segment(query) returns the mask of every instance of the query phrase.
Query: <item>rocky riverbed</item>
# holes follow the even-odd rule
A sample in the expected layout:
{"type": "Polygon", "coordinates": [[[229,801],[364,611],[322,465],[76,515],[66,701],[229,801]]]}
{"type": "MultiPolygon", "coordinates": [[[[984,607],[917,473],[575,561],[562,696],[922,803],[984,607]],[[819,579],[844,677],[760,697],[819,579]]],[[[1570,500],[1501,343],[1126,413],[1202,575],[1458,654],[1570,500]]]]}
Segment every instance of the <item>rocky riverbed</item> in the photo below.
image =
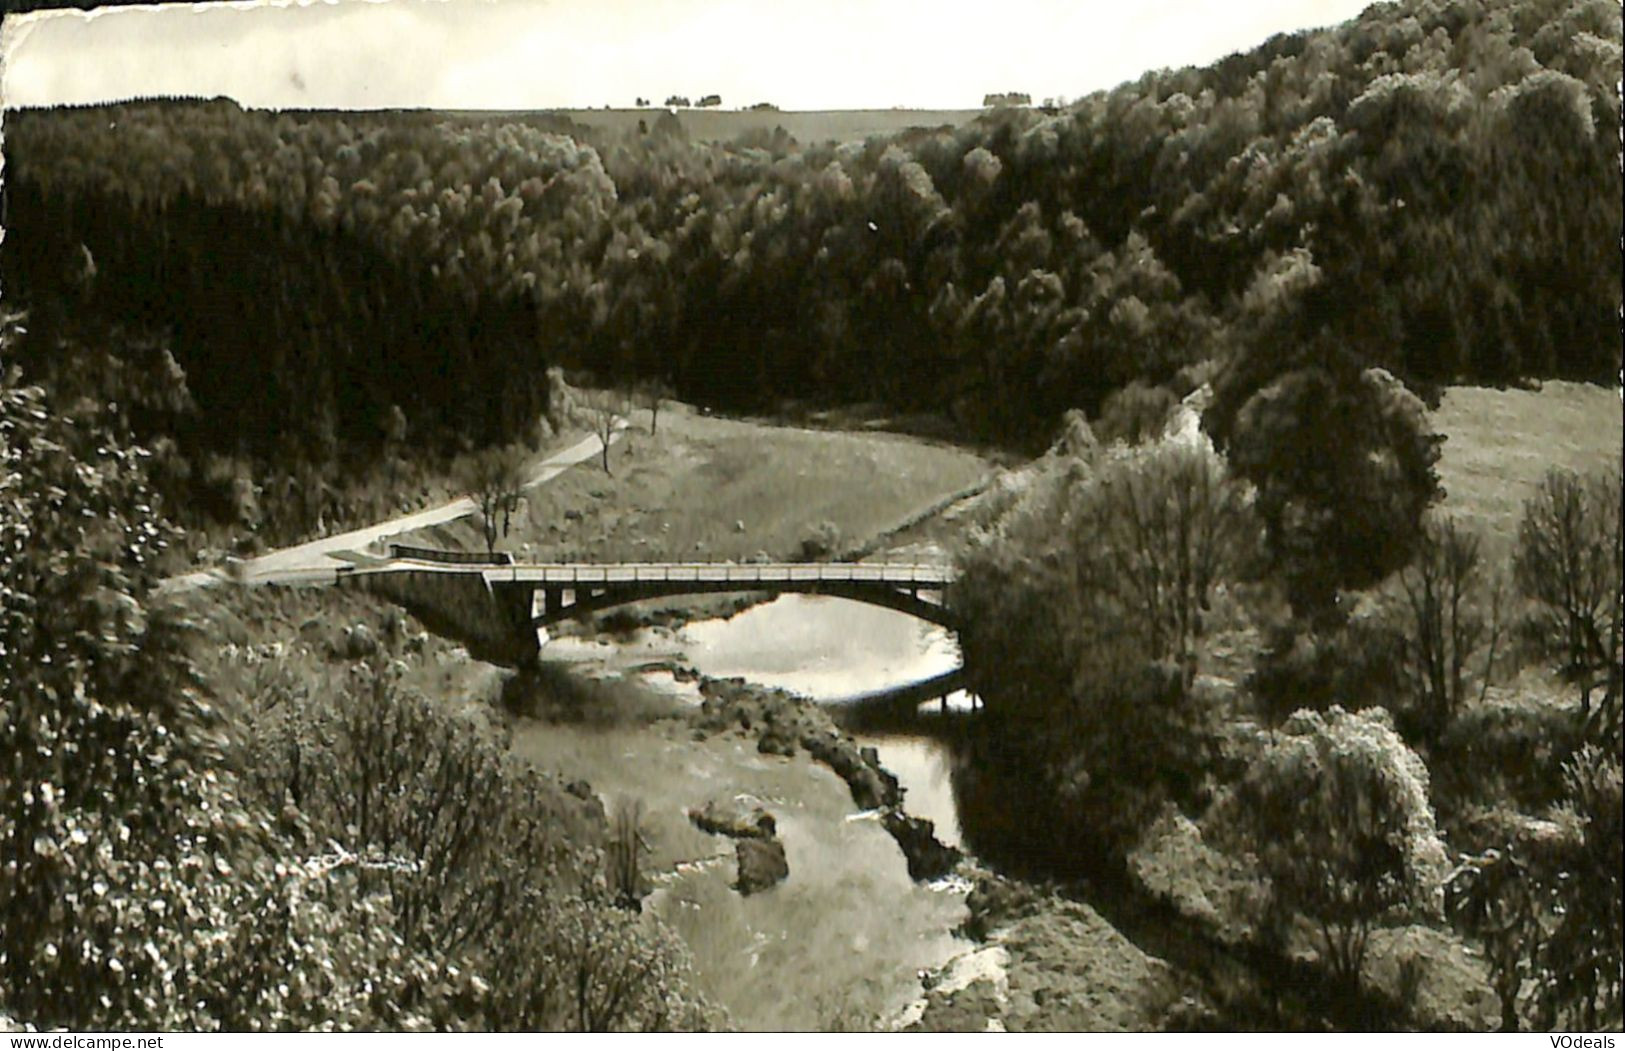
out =
{"type": "Polygon", "coordinates": [[[647,710],[618,726],[521,717],[514,720],[514,753],[566,778],[588,781],[611,813],[623,802],[641,802],[646,868],[654,888],[643,903],[674,927],[691,948],[703,991],[730,1010],[734,1026],[745,1029],[870,1028],[884,1024],[924,994],[919,977],[973,947],[957,930],[965,917],[963,881],[918,881],[884,817],[899,795],[896,784],[811,702],[734,683],[709,684],[702,704],[688,707],[669,700],[666,711],[651,718],[647,710]],[[766,817],[772,836],[725,833],[765,832],[766,817]]]}

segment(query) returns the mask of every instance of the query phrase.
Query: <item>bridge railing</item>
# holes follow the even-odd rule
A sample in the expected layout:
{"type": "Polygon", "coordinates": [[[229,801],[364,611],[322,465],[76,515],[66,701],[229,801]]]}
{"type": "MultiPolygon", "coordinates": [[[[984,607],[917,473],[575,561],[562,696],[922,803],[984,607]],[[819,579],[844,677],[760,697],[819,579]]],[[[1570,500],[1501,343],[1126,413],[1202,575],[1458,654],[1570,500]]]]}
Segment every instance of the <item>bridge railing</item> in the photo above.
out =
{"type": "Polygon", "coordinates": [[[817,582],[840,583],[871,582],[941,588],[953,578],[951,569],[931,564],[828,563],[732,564],[726,563],[623,563],[595,565],[581,564],[516,564],[508,568],[483,570],[486,580],[569,585],[628,583],[758,583],[817,582]]]}
{"type": "Polygon", "coordinates": [[[391,543],[387,546],[391,559],[407,559],[457,565],[514,565],[514,556],[509,552],[486,553],[438,549],[391,543]]]}

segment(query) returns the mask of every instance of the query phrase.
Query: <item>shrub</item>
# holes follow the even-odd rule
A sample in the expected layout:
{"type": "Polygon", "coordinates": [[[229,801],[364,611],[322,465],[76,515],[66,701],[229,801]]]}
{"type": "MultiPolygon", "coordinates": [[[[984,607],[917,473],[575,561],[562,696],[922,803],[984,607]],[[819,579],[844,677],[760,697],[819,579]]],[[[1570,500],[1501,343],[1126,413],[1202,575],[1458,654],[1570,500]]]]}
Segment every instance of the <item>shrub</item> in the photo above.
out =
{"type": "Polygon", "coordinates": [[[1521,1022],[1520,990],[1532,983],[1531,1007],[1536,1025],[1542,1029],[1617,1029],[1621,1023],[1625,976],[1622,872],[1624,868],[1621,764],[1618,757],[1587,746],[1564,768],[1565,798],[1554,823],[1542,823],[1467,861],[1451,876],[1447,903],[1453,920],[1482,943],[1502,1009],[1502,1028],[1515,1031],[1521,1022]]]}
{"type": "Polygon", "coordinates": [[[495,941],[486,962],[489,972],[502,978],[492,986],[487,999],[494,1028],[516,1031],[561,1030],[584,1032],[627,1031],[662,1032],[712,1029],[722,1020],[718,1012],[689,991],[693,980],[686,947],[659,920],[588,898],[540,896],[527,903],[533,909],[517,928],[495,941]]]}
{"type": "Polygon", "coordinates": [[[1408,912],[1434,913],[1446,868],[1446,857],[1435,827],[1425,764],[1401,740],[1381,709],[1354,713],[1335,706],[1322,713],[1302,711],[1290,718],[1214,817],[1213,825],[1257,856],[1271,883],[1279,909],[1307,918],[1319,931],[1322,959],[1334,981],[1347,992],[1356,990],[1371,926],[1383,918],[1408,912]]]}
{"type": "Polygon", "coordinates": [[[1050,453],[1057,456],[1084,458],[1093,456],[1100,446],[1100,441],[1081,410],[1071,409],[1064,414],[1061,426],[1051,446],[1050,453]]]}
{"type": "Polygon", "coordinates": [[[400,689],[398,668],[378,661],[349,666],[337,683],[311,694],[293,694],[256,718],[250,733],[258,743],[245,778],[270,806],[297,806],[313,847],[332,842],[374,863],[363,883],[388,892],[398,915],[400,934],[425,949],[446,955],[477,943],[508,920],[506,903],[521,897],[526,887],[581,882],[594,867],[564,833],[572,826],[560,791],[532,770],[506,757],[503,743],[490,726],[475,718],[452,719],[432,701],[400,689]]]}
{"type": "Polygon", "coordinates": [[[1297,710],[1320,711],[1330,707],[1335,697],[1336,657],[1334,648],[1321,636],[1294,623],[1272,629],[1266,648],[1259,656],[1247,684],[1258,705],[1260,714],[1272,723],[1278,723],[1297,710]]]}
{"type": "Polygon", "coordinates": [[[815,561],[830,558],[839,550],[841,539],[840,530],[833,522],[825,520],[813,527],[801,542],[800,555],[802,561],[815,561]]]}
{"type": "Polygon", "coordinates": [[[1543,947],[1539,1020],[1543,1028],[1619,1029],[1622,1019],[1622,987],[1625,983],[1625,850],[1621,848],[1625,829],[1625,791],[1620,756],[1587,746],[1565,768],[1566,794],[1558,819],[1563,835],[1555,842],[1557,856],[1546,862],[1558,921],[1543,947]]]}
{"type": "Polygon", "coordinates": [[[535,666],[522,669],[503,681],[499,702],[508,713],[552,723],[576,724],[604,728],[648,723],[671,714],[675,703],[617,677],[598,679],[574,674],[558,662],[542,661],[535,666]]]}
{"type": "Polygon", "coordinates": [[[654,918],[628,919],[617,897],[625,871],[606,864],[603,811],[511,755],[503,733],[480,708],[454,713],[401,687],[398,668],[377,661],[348,667],[341,678],[323,690],[274,689],[254,720],[247,778],[263,801],[293,815],[300,840],[356,859],[358,889],[388,904],[389,931],[403,946],[451,973],[477,976],[476,988],[435,1024],[508,1030],[696,1028],[716,1024],[715,1012],[689,990],[687,954],[654,918]]]}
{"type": "Polygon", "coordinates": [[[1484,801],[1506,799],[1536,812],[1557,802],[1563,791],[1562,768],[1581,744],[1580,726],[1562,709],[1527,697],[1508,702],[1495,700],[1471,706],[1438,738],[1430,753],[1435,782],[1443,797],[1484,801]]]}
{"type": "Polygon", "coordinates": [[[1247,684],[1262,717],[1274,725],[1298,710],[1324,711],[1340,699],[1366,707],[1396,708],[1395,701],[1402,693],[1401,665],[1405,638],[1378,621],[1360,618],[1339,626],[1313,629],[1296,620],[1269,630],[1268,644],[1258,658],[1247,684]]]}

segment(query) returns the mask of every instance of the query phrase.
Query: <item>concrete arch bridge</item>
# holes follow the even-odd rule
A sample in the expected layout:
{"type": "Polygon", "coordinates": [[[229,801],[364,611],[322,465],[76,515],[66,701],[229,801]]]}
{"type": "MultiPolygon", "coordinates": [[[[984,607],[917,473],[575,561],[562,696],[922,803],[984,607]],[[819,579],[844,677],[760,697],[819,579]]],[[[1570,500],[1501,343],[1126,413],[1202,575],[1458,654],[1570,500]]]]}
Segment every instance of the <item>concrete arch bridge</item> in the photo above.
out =
{"type": "Polygon", "coordinates": [[[503,561],[469,562],[465,554],[452,561],[424,551],[397,549],[397,557],[341,572],[338,583],[380,595],[406,608],[437,633],[459,640],[479,659],[515,666],[534,662],[539,652],[537,629],[635,601],[695,594],[760,592],[817,594],[845,598],[897,610],[955,630],[957,624],[942,595],[954,575],[949,567],[922,563],[572,563],[526,564],[503,561]]]}

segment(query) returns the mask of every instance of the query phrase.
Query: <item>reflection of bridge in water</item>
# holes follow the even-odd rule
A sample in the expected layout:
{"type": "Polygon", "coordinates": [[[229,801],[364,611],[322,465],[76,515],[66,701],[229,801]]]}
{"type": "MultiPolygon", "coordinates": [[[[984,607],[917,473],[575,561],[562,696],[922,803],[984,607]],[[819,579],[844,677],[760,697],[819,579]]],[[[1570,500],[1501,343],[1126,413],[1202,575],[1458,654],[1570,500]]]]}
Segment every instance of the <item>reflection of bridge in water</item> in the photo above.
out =
{"type": "Polygon", "coordinates": [[[885,688],[830,706],[831,715],[847,730],[860,733],[917,732],[923,726],[946,727],[939,719],[980,708],[980,700],[968,690],[961,667],[925,679],[885,688]],[[963,694],[963,704],[951,709],[949,702],[954,694],[963,694]]]}
{"type": "Polygon", "coordinates": [[[584,563],[520,564],[502,560],[471,561],[471,556],[395,547],[393,557],[344,571],[339,582],[386,597],[408,609],[434,631],[464,643],[474,657],[510,665],[531,663],[539,653],[537,629],[565,620],[585,617],[623,604],[659,598],[712,593],[800,593],[839,597],[897,610],[953,630],[958,625],[942,598],[954,575],[949,567],[923,563],[584,563]]]}

